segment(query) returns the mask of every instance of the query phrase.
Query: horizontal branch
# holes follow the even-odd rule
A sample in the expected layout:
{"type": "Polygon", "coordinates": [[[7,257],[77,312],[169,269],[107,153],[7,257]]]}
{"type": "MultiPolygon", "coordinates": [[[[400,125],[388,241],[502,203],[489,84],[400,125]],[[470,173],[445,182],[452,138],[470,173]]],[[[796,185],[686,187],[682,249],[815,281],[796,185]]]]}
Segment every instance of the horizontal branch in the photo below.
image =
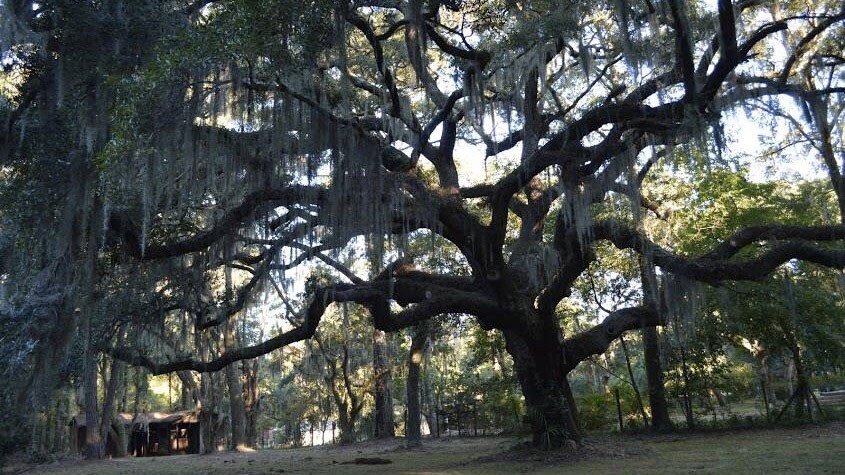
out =
{"type": "Polygon", "coordinates": [[[760,280],[788,260],[797,259],[833,268],[845,268],[845,249],[826,249],[812,243],[812,241],[831,241],[845,239],[845,226],[766,226],[751,228],[737,232],[733,241],[729,240],[698,258],[689,258],[676,255],[666,250],[649,240],[641,233],[611,220],[595,224],[594,231],[596,238],[608,240],[620,249],[630,249],[652,256],[654,264],[669,272],[685,276],[691,279],[713,284],[728,280],[760,280]],[[740,249],[756,241],[774,239],[774,236],[782,236],[791,240],[781,242],[772,246],[757,257],[741,260],[727,260],[740,249]]]}
{"type": "Polygon", "coordinates": [[[813,226],[781,225],[760,225],[745,228],[735,233],[702,257],[710,259],[725,259],[733,256],[744,247],[756,241],[765,241],[798,239],[816,241],[824,241],[845,240],[845,226],[839,225],[813,226]]]}
{"type": "Polygon", "coordinates": [[[664,323],[656,309],[650,306],[641,306],[622,309],[612,312],[599,324],[564,341],[564,371],[570,372],[582,361],[593,355],[603,354],[613,341],[626,331],[632,330],[649,326],[655,326],[664,323]]]}

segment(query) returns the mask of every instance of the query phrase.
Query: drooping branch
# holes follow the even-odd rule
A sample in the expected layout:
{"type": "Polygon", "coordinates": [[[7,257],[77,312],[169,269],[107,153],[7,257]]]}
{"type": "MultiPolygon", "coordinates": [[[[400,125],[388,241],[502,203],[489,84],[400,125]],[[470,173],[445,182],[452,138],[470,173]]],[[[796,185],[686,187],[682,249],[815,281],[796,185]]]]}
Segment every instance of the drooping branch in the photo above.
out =
{"type": "Polygon", "coordinates": [[[201,330],[220,325],[228,321],[229,318],[239,312],[246,306],[250,299],[253,292],[258,286],[267,276],[279,247],[275,246],[266,249],[265,256],[260,265],[250,271],[253,275],[248,282],[242,286],[238,288],[233,299],[214,309],[212,316],[198,315],[197,328],[201,330]]]}
{"type": "Polygon", "coordinates": [[[437,285],[433,282],[456,285],[468,289],[472,288],[466,279],[432,275],[418,272],[402,273],[400,277],[388,278],[393,273],[387,273],[382,278],[360,284],[336,284],[317,289],[302,314],[298,326],[273,338],[252,346],[229,350],[209,362],[187,357],[161,363],[133,349],[122,347],[109,348],[105,352],[132,365],[147,367],[154,375],[183,370],[191,370],[199,372],[215,372],[236,361],[254,358],[299,341],[312,338],[327,307],[333,303],[354,302],[370,308],[375,328],[385,331],[393,331],[410,326],[444,313],[462,313],[478,315],[490,324],[503,325],[508,323],[506,315],[502,314],[496,303],[477,291],[463,290],[437,285]],[[396,314],[389,308],[391,299],[407,306],[396,314]]]}
{"type": "Polygon", "coordinates": [[[183,255],[203,250],[238,228],[260,206],[271,203],[280,206],[297,204],[306,202],[321,203],[325,198],[325,191],[319,188],[299,185],[291,185],[287,187],[259,190],[246,195],[240,204],[226,212],[211,228],[190,237],[164,244],[148,243],[142,249],[141,240],[141,232],[126,214],[117,212],[111,214],[109,220],[109,231],[113,232],[124,241],[128,253],[134,257],[143,260],[153,260],[183,255]]]}

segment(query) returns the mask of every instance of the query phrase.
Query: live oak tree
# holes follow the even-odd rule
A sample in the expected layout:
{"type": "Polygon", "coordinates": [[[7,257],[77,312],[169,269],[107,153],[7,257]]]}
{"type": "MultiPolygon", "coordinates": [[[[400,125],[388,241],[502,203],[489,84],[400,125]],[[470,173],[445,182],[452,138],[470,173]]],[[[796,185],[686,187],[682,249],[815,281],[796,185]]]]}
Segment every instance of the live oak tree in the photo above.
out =
{"type": "Polygon", "coordinates": [[[711,247],[688,253],[657,244],[639,218],[660,208],[641,190],[644,180],[690,156],[704,165],[723,151],[723,130],[738,123],[730,111],[768,100],[768,115],[789,116],[788,98],[811,114],[786,124],[817,141],[834,190],[842,197],[841,142],[834,140],[843,89],[841,82],[844,6],[838,1],[789,2],[644,0],[474,1],[115,1],[5,0],[3,5],[3,65],[18,87],[1,105],[0,177],[3,181],[3,273],[17,299],[2,311],[11,318],[45,323],[41,331],[22,336],[43,368],[58,360],[82,328],[90,355],[100,351],[158,374],[183,370],[211,372],[313,336],[328,305],[353,302],[368,308],[374,328],[392,333],[445,314],[467,314],[504,337],[527,407],[535,445],[549,447],[581,439],[566,375],[589,356],[603,352],[626,331],[662,325],[681,307],[685,286],[658,287],[652,301],[615,310],[600,323],[578,334],[563,334],[555,310],[596,257],[595,246],[603,242],[641,254],[647,273],[710,284],[763,278],[793,258],[835,268],[845,267],[845,228],[833,221],[811,225],[761,224],[714,236],[711,247]],[[336,282],[315,288],[294,317],[295,327],[267,340],[212,356],[194,343],[258,301],[258,296],[316,258],[336,270],[336,282]],[[423,235],[444,240],[463,265],[464,273],[418,271],[407,240],[423,235]],[[165,322],[183,324],[185,340],[179,348],[112,340],[104,329],[119,327],[148,342],[165,322]],[[367,276],[338,262],[338,251],[362,252],[379,267],[367,276]]]}

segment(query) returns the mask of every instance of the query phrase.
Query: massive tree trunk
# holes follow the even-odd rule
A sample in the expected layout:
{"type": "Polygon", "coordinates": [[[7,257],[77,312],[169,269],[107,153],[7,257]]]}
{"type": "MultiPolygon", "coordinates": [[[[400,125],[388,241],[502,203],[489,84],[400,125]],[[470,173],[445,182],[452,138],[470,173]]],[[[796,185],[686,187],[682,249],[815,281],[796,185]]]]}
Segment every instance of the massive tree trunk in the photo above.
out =
{"type": "Polygon", "coordinates": [[[409,351],[408,364],[408,375],[406,388],[407,394],[406,446],[411,447],[417,447],[422,445],[421,422],[420,385],[420,369],[429,335],[430,321],[425,321],[415,326],[409,351]]]}
{"type": "Polygon", "coordinates": [[[374,410],[375,426],[375,439],[395,437],[392,390],[392,379],[390,366],[387,355],[386,334],[379,330],[374,330],[373,337],[373,364],[375,377],[374,394],[375,406],[374,410]]]}
{"type": "Polygon", "coordinates": [[[564,446],[568,440],[580,444],[581,437],[572,403],[563,356],[563,350],[558,335],[550,335],[543,339],[527,339],[524,334],[515,330],[508,330],[504,332],[508,352],[513,358],[516,372],[527,406],[527,418],[531,426],[534,447],[553,448],[564,446]]]}

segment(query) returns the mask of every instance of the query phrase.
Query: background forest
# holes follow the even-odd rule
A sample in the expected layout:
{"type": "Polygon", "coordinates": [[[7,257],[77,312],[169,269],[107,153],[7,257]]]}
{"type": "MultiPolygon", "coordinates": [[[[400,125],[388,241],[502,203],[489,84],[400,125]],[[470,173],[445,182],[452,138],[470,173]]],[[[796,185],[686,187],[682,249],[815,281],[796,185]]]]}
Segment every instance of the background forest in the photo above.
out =
{"type": "Polygon", "coordinates": [[[840,1],[540,0],[536,1],[0,0],[0,407],[0,454],[27,452],[36,461],[81,448],[88,459],[105,457],[108,439],[125,448],[127,435],[116,414],[192,411],[201,425],[200,451],[343,443],[402,435],[411,447],[426,437],[522,434],[537,448],[579,446],[589,431],[664,431],[842,417],[841,400],[827,394],[845,388],[845,135],[842,118],[845,89],[845,4],[840,1]],[[82,413],[89,427],[82,442],[71,439],[68,426],[82,413]]]}

